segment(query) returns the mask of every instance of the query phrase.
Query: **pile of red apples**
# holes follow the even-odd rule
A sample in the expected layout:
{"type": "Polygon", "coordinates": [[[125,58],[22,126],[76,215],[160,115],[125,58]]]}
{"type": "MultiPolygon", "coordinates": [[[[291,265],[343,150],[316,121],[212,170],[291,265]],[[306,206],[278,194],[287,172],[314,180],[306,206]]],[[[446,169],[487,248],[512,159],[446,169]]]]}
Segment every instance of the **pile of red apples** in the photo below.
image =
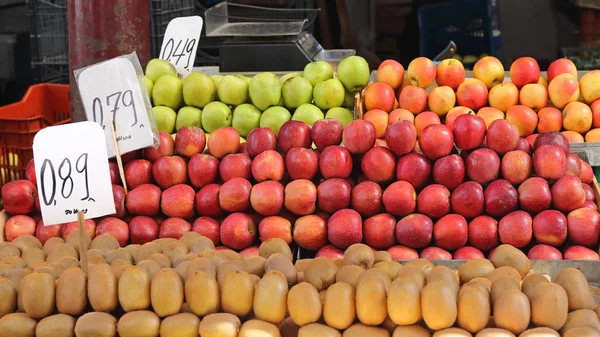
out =
{"type": "MultiPolygon", "coordinates": [[[[269,128],[254,129],[243,144],[235,128],[225,127],[211,133],[208,142],[202,129],[185,127],[179,129],[175,142],[168,133],[160,133],[160,147],[124,156],[127,195],[119,180],[116,165],[111,163],[116,215],[85,222],[89,236],[108,234],[115,236],[122,246],[128,243],[143,244],[158,238],[178,238],[192,230],[211,239],[213,244],[256,255],[258,242],[277,237],[320,256],[338,257],[352,244],[362,242],[377,250],[388,250],[395,259],[468,259],[485,256],[501,243],[510,244],[527,252],[531,259],[598,259],[600,220],[592,187],[593,173],[590,166],[569,150],[568,140],[559,132],[542,133],[533,144],[519,136],[518,127],[505,120],[494,120],[487,129],[482,117],[466,113],[457,117],[451,129],[443,124],[428,125],[418,134],[416,127],[409,121],[395,121],[387,127],[384,137],[386,146],[378,145],[375,127],[370,121],[354,120],[344,129],[339,121],[331,119],[317,121],[312,128],[300,121],[287,121],[276,136],[269,128]]],[[[6,225],[5,238],[10,241],[21,235],[35,235],[43,242],[54,236],[66,237],[78,225],[74,223],[46,227],[38,216],[29,217],[38,208],[33,168],[30,164],[28,179],[11,182],[1,188],[6,211],[12,215],[6,225]]]]}

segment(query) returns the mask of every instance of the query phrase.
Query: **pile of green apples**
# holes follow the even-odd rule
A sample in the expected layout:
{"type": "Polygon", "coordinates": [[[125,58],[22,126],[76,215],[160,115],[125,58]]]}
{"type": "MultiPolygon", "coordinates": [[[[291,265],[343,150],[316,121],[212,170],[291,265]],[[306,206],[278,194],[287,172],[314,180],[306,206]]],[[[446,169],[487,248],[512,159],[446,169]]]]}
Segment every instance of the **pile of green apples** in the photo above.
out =
{"type": "Polygon", "coordinates": [[[289,73],[280,77],[270,72],[262,72],[251,77],[230,74],[209,76],[200,72],[193,72],[182,80],[172,64],[165,60],[153,59],[147,65],[144,77],[149,96],[152,101],[154,115],[159,131],[164,131],[173,135],[183,126],[202,128],[207,135],[219,128],[233,126],[244,139],[253,129],[261,127],[269,128],[277,135],[282,124],[290,120],[302,121],[312,126],[316,121],[326,118],[333,118],[341,121],[344,126],[353,120],[354,94],[362,89],[368,84],[370,72],[367,62],[360,56],[351,56],[341,61],[335,74],[329,62],[319,61],[307,64],[302,72],[289,73]]]}

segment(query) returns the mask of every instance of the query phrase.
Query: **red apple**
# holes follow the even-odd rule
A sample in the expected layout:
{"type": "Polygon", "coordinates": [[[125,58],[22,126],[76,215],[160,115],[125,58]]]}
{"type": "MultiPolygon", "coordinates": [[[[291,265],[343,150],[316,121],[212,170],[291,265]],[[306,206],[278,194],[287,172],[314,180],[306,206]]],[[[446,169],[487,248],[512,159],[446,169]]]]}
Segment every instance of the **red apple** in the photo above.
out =
{"type": "Polygon", "coordinates": [[[386,83],[394,89],[400,88],[404,78],[404,68],[401,64],[394,60],[389,59],[384,61],[380,64],[378,68],[376,77],[378,82],[382,82],[386,83]]]}
{"type": "Polygon", "coordinates": [[[462,216],[457,214],[448,214],[438,220],[433,227],[433,235],[436,241],[436,245],[447,250],[454,250],[466,245],[468,238],[468,227],[466,219],[462,216]]]}
{"type": "Polygon", "coordinates": [[[447,251],[441,248],[437,247],[427,247],[421,251],[420,257],[431,261],[440,260],[452,260],[452,255],[447,251]]]}
{"type": "Polygon", "coordinates": [[[517,185],[523,182],[531,176],[532,168],[532,163],[531,158],[526,152],[518,150],[514,150],[509,152],[504,155],[502,159],[501,166],[502,177],[507,180],[512,184],[517,185]]]}
{"type": "Polygon", "coordinates": [[[549,209],[552,201],[552,197],[549,185],[545,179],[538,177],[531,177],[523,182],[518,188],[519,200],[521,208],[526,211],[535,214],[543,211],[549,209]]]}
{"type": "Polygon", "coordinates": [[[465,218],[472,219],[482,214],[484,209],[484,192],[482,187],[479,183],[472,181],[468,181],[458,186],[452,193],[450,201],[452,209],[452,212],[464,216],[465,218]]]}
{"type": "Polygon", "coordinates": [[[195,220],[192,226],[192,231],[197,233],[211,240],[215,246],[221,245],[220,236],[220,223],[216,220],[210,217],[205,216],[201,216],[195,220]]]}
{"type": "Polygon", "coordinates": [[[175,217],[170,217],[162,222],[160,226],[159,234],[159,238],[173,238],[177,240],[187,233],[191,231],[191,224],[187,221],[181,218],[175,217]]]}
{"type": "Polygon", "coordinates": [[[592,183],[594,177],[594,173],[590,165],[586,162],[582,160],[581,161],[581,171],[580,178],[583,183],[588,184],[592,183]]]}
{"type": "Polygon", "coordinates": [[[465,166],[462,158],[459,155],[455,154],[440,158],[435,163],[433,169],[433,176],[435,183],[440,184],[452,191],[458,187],[465,179],[465,166]]]}
{"type": "Polygon", "coordinates": [[[484,82],[478,79],[474,78],[472,79],[467,79],[461,83],[456,91],[456,99],[457,105],[467,107],[474,110],[478,110],[483,107],[487,105],[488,101],[488,94],[489,96],[488,88],[484,82]]]}
{"type": "Polygon", "coordinates": [[[30,180],[14,180],[3,185],[1,191],[1,200],[3,200],[3,205],[6,212],[15,215],[24,215],[32,212],[35,207],[35,201],[37,193],[36,187],[30,180]]]}
{"type": "Polygon", "coordinates": [[[128,189],[131,190],[143,184],[147,184],[151,183],[153,178],[152,173],[152,164],[150,161],[142,159],[137,159],[129,162],[125,165],[124,169],[124,173],[127,184],[128,189]]]}
{"type": "Polygon", "coordinates": [[[530,249],[527,256],[530,260],[562,260],[563,258],[562,253],[557,249],[551,246],[544,244],[537,244],[530,249]]]}
{"type": "Polygon", "coordinates": [[[365,106],[367,110],[379,109],[385,111],[383,112],[389,113],[393,109],[395,100],[395,93],[393,88],[389,84],[382,82],[374,82],[366,87],[364,93],[364,100],[365,106]]]}
{"type": "Polygon", "coordinates": [[[327,225],[325,220],[321,217],[317,215],[307,215],[299,218],[295,221],[293,228],[293,241],[301,247],[311,251],[315,251],[324,247],[327,243],[327,225]]]}
{"type": "Polygon", "coordinates": [[[246,179],[250,179],[252,161],[248,155],[241,153],[234,154],[229,154],[224,157],[221,161],[219,167],[219,174],[223,182],[230,180],[237,177],[246,179]]]}
{"type": "Polygon", "coordinates": [[[574,244],[593,248],[597,247],[600,234],[600,214],[595,210],[588,208],[579,208],[569,213],[567,217],[568,235],[569,238],[574,244]]]}
{"type": "Polygon", "coordinates": [[[254,222],[249,215],[242,213],[232,213],[231,215],[227,216],[221,224],[220,235],[221,242],[226,246],[236,250],[241,250],[250,246],[254,241],[256,237],[256,232],[257,230],[254,222]]]}
{"type": "Polygon", "coordinates": [[[283,206],[284,198],[284,188],[281,183],[274,181],[266,181],[257,184],[252,187],[250,194],[250,206],[259,214],[265,216],[270,216],[279,214],[283,206]]]}
{"type": "Polygon", "coordinates": [[[130,191],[129,192],[126,197],[126,207],[129,213],[133,215],[140,215],[153,216],[158,214],[160,210],[160,205],[161,191],[159,187],[151,184],[143,184],[130,191]]]}
{"type": "Polygon", "coordinates": [[[26,179],[30,181],[35,185],[33,186],[37,186],[37,181],[35,172],[35,168],[34,159],[31,159],[28,163],[25,170],[26,179]]]}
{"type": "Polygon", "coordinates": [[[520,137],[515,150],[520,150],[527,153],[527,154],[531,156],[532,152],[532,147],[530,143],[524,138],[520,137]]]}
{"type": "Polygon", "coordinates": [[[331,178],[320,183],[317,190],[318,195],[317,200],[319,209],[329,213],[333,213],[341,209],[347,208],[350,203],[352,186],[345,179],[337,178],[331,178]]]}
{"type": "Polygon", "coordinates": [[[140,158],[143,152],[142,149],[138,149],[140,150],[135,150],[125,153],[121,155],[121,160],[123,164],[126,164],[131,161],[140,158]]]}
{"type": "Polygon", "coordinates": [[[219,204],[222,209],[228,212],[242,212],[248,209],[250,202],[249,200],[252,186],[248,180],[241,178],[234,178],[221,185],[219,195],[219,204]]]}
{"type": "Polygon", "coordinates": [[[161,201],[161,210],[166,216],[173,217],[177,217],[187,219],[191,218],[194,213],[194,209],[195,191],[188,185],[182,184],[178,184],[167,189],[162,192],[161,201]]]}
{"type": "Polygon", "coordinates": [[[453,259],[456,260],[462,260],[481,259],[485,258],[484,254],[479,250],[477,248],[466,246],[467,247],[462,247],[456,250],[453,255],[453,259]]]}
{"type": "Polygon", "coordinates": [[[564,176],[557,181],[551,188],[552,200],[553,207],[564,212],[568,212],[580,208],[585,202],[585,192],[583,189],[582,184],[579,178],[574,176],[564,176]]]}
{"type": "Polygon", "coordinates": [[[109,162],[109,172],[110,176],[111,184],[121,184],[121,179],[119,169],[117,163],[110,161],[109,162]]]}
{"type": "Polygon", "coordinates": [[[442,124],[432,124],[423,129],[419,137],[419,146],[424,155],[432,160],[436,160],[448,155],[452,152],[454,143],[452,132],[448,127],[442,124]]]}
{"type": "Polygon", "coordinates": [[[301,121],[291,120],[284,123],[281,127],[278,134],[278,138],[279,146],[283,152],[283,153],[287,153],[291,148],[297,147],[310,148],[312,144],[311,135],[311,131],[309,125],[301,121]]]}
{"type": "Polygon", "coordinates": [[[409,182],[403,181],[396,181],[387,187],[383,193],[382,200],[384,206],[387,212],[395,216],[403,217],[415,212],[416,206],[417,195],[414,188],[409,182]]]}
{"type": "Polygon", "coordinates": [[[392,260],[397,261],[403,261],[414,260],[419,259],[419,255],[417,251],[414,249],[398,245],[395,245],[386,250],[387,252],[391,254],[392,258],[392,260]]]}
{"type": "Polygon", "coordinates": [[[157,148],[149,147],[144,150],[146,159],[147,159],[151,162],[155,161],[162,157],[169,156],[173,156],[175,152],[175,143],[172,137],[168,132],[160,131],[158,135],[159,140],[159,144],[157,148]]]}
{"type": "Polygon", "coordinates": [[[600,260],[599,254],[595,251],[585,247],[579,246],[571,246],[564,251],[564,260],[600,260]]]}
{"type": "Polygon", "coordinates": [[[239,152],[240,144],[240,137],[238,132],[235,128],[231,127],[221,127],[210,134],[208,141],[208,149],[211,155],[219,159],[221,159],[228,154],[237,153],[239,152]]]}
{"type": "Polygon", "coordinates": [[[252,257],[258,257],[259,255],[259,246],[251,246],[247,248],[240,251],[239,253],[244,259],[248,259],[252,257]]]}
{"type": "Polygon", "coordinates": [[[393,246],[396,242],[394,234],[395,233],[396,221],[394,217],[387,213],[381,213],[368,218],[363,223],[363,232],[365,244],[375,249],[384,250],[393,246]]]}
{"type": "Polygon", "coordinates": [[[32,218],[28,216],[24,215],[16,215],[11,217],[7,220],[4,228],[5,232],[6,240],[11,243],[15,239],[22,236],[29,235],[33,236],[36,232],[36,221],[32,218]]]}
{"type": "Polygon", "coordinates": [[[488,147],[500,155],[502,155],[508,152],[516,149],[520,138],[517,127],[513,124],[503,119],[493,121],[490,125],[487,132],[486,143],[488,147]]]}
{"type": "Polygon", "coordinates": [[[573,175],[577,177],[580,177],[581,173],[581,161],[578,156],[574,153],[568,153],[566,159],[566,175],[573,175]]]}
{"type": "Polygon", "coordinates": [[[482,148],[474,151],[469,154],[465,162],[467,176],[471,180],[479,183],[485,185],[497,179],[499,175],[500,167],[500,159],[498,155],[495,151],[486,148],[482,148]]]}
{"type": "Polygon", "coordinates": [[[504,244],[509,244],[518,248],[522,248],[528,245],[531,240],[533,232],[532,225],[533,220],[527,212],[521,211],[515,211],[508,214],[501,219],[499,223],[498,230],[500,241],[504,244]]]}
{"type": "Polygon", "coordinates": [[[159,226],[153,218],[145,216],[135,216],[129,223],[129,228],[131,244],[143,244],[151,242],[159,237],[159,226]]]}
{"type": "Polygon", "coordinates": [[[292,239],[291,222],[285,218],[278,216],[269,216],[264,218],[259,222],[258,229],[261,241],[264,242],[268,240],[273,238],[277,238],[285,241],[288,245],[292,243],[292,239]]]}
{"type": "Polygon", "coordinates": [[[129,239],[129,228],[126,222],[122,220],[112,217],[107,217],[98,223],[96,229],[95,236],[98,236],[106,234],[115,237],[119,243],[120,247],[125,247],[129,239]]]}
{"type": "Polygon", "coordinates": [[[45,226],[43,220],[39,220],[36,227],[35,236],[41,243],[43,246],[46,241],[53,237],[61,237],[61,229],[62,225],[61,224],[49,226],[45,226]]]}
{"type": "Polygon", "coordinates": [[[372,122],[363,120],[354,120],[347,125],[343,132],[343,144],[350,153],[355,154],[360,154],[365,153],[375,145],[376,135],[375,127],[372,122]]]}
{"type": "Polygon", "coordinates": [[[307,215],[312,213],[316,210],[317,192],[317,188],[310,180],[302,179],[292,181],[285,186],[284,196],[284,204],[287,210],[297,215],[307,215]]]}
{"type": "Polygon", "coordinates": [[[259,182],[270,180],[281,181],[283,178],[285,172],[284,161],[281,155],[277,151],[271,150],[266,150],[260,154],[255,157],[252,162],[251,168],[254,179],[259,182]]]}
{"type": "Polygon", "coordinates": [[[116,185],[112,185],[113,198],[115,206],[116,211],[115,216],[119,218],[121,218],[125,217],[126,213],[125,201],[126,197],[125,189],[123,187],[116,185]]]}
{"type": "Polygon", "coordinates": [[[432,175],[433,167],[431,162],[428,158],[421,154],[415,153],[409,153],[409,154],[402,156],[399,160],[396,167],[396,180],[400,181],[401,180],[406,181],[412,184],[415,190],[419,191],[429,184],[432,180],[432,175]]]}
{"type": "Polygon", "coordinates": [[[318,150],[323,151],[326,147],[334,145],[338,145],[342,142],[343,125],[340,121],[330,118],[325,119],[316,121],[312,127],[311,131],[311,135],[312,141],[315,145],[318,150]]]}
{"type": "Polygon", "coordinates": [[[186,183],[187,177],[187,165],[182,157],[174,156],[169,157],[161,157],[154,162],[152,169],[154,179],[162,189],[166,189],[174,185],[186,183]]]}
{"type": "Polygon", "coordinates": [[[219,199],[220,195],[220,191],[221,185],[217,184],[210,184],[205,186],[196,194],[195,203],[196,210],[200,215],[212,217],[218,217],[223,213],[223,209],[221,208],[219,199]]]}
{"type": "Polygon", "coordinates": [[[192,186],[199,189],[207,185],[215,182],[218,176],[219,167],[220,165],[219,160],[212,156],[207,154],[198,154],[191,157],[188,163],[188,172],[190,181],[192,186]]]}
{"type": "Polygon", "coordinates": [[[351,197],[351,207],[363,216],[369,217],[379,213],[382,208],[382,192],[381,187],[377,183],[369,181],[364,181],[355,186],[352,190],[351,197]]]}
{"type": "Polygon", "coordinates": [[[352,171],[353,164],[350,154],[346,148],[339,146],[329,146],[322,151],[319,158],[319,168],[321,173],[325,179],[336,178],[345,178],[349,177],[352,171]]]}
{"type": "Polygon", "coordinates": [[[567,238],[567,219],[562,212],[554,210],[547,210],[540,213],[533,218],[533,233],[538,243],[554,246],[559,246],[563,244],[567,238]]]}
{"type": "Polygon", "coordinates": [[[396,238],[401,245],[412,248],[422,248],[428,246],[431,242],[433,227],[433,221],[428,217],[419,213],[415,214],[411,214],[404,217],[396,224],[395,232],[396,238]]]}
{"type": "Polygon", "coordinates": [[[566,156],[560,147],[553,145],[543,145],[535,150],[533,156],[533,166],[535,174],[540,177],[547,179],[556,180],[564,176],[566,172],[566,156]]]}
{"type": "Polygon", "coordinates": [[[414,145],[417,139],[417,132],[413,123],[405,120],[398,121],[395,121],[388,125],[385,134],[385,139],[391,151],[398,156],[410,153],[414,150],[414,145]]]}
{"type": "Polygon", "coordinates": [[[583,188],[585,193],[586,199],[587,200],[595,201],[595,193],[591,186],[587,184],[582,184],[582,188],[583,188]]]}
{"type": "Polygon", "coordinates": [[[438,219],[449,213],[450,213],[450,191],[445,186],[437,184],[433,184],[424,188],[418,195],[417,202],[418,212],[428,216],[433,219],[438,219]]]}
{"type": "Polygon", "coordinates": [[[189,157],[199,153],[203,152],[206,146],[206,136],[202,128],[194,127],[182,126],[177,132],[175,140],[175,150],[177,154],[182,156],[189,157]]]}
{"type": "Polygon", "coordinates": [[[332,245],[328,245],[323,247],[316,253],[315,258],[322,257],[323,257],[331,259],[343,259],[344,255],[344,251],[341,250],[332,245]]]}
{"type": "Polygon", "coordinates": [[[577,69],[574,63],[570,59],[566,58],[561,58],[552,62],[549,66],[547,72],[547,79],[548,83],[552,81],[555,77],[563,73],[567,73],[571,74],[576,77],[578,76],[577,69]]]}
{"type": "Polygon", "coordinates": [[[469,236],[469,242],[472,246],[485,252],[488,252],[499,245],[498,235],[498,222],[492,217],[486,215],[482,215],[472,219],[468,226],[469,236]]]}
{"type": "Polygon", "coordinates": [[[249,156],[253,158],[259,154],[267,150],[277,150],[277,137],[273,131],[269,128],[258,128],[251,130],[246,139],[246,148],[249,156]]]}
{"type": "MultiPolygon", "coordinates": [[[[59,226],[61,229],[61,237],[66,240],[73,231],[78,229],[78,221],[74,221],[72,222],[66,223],[59,226]]],[[[96,235],[96,222],[92,219],[85,219],[84,222],[84,230],[92,240],[96,235]]]]}
{"type": "Polygon", "coordinates": [[[532,83],[538,83],[540,76],[540,70],[539,66],[537,62],[534,58],[530,57],[520,57],[511,64],[510,70],[510,74],[511,82],[515,84],[519,88],[520,88],[527,84],[532,83]]]}
{"type": "Polygon", "coordinates": [[[518,194],[516,189],[506,180],[496,180],[489,184],[484,193],[486,212],[490,215],[496,217],[502,217],[515,210],[518,205],[518,194]]]}
{"type": "Polygon", "coordinates": [[[570,150],[569,142],[565,135],[560,132],[545,132],[536,137],[534,142],[532,146],[534,151],[535,151],[542,146],[548,145],[552,145],[560,147],[567,156],[570,150]]]}
{"type": "Polygon", "coordinates": [[[384,183],[393,180],[395,175],[396,161],[393,153],[387,148],[378,146],[371,149],[362,157],[361,166],[362,171],[368,180],[378,183],[384,183]]]}
{"type": "Polygon", "coordinates": [[[597,205],[596,205],[595,201],[590,200],[586,200],[582,207],[589,208],[597,211],[598,209],[597,205]]]}
{"type": "Polygon", "coordinates": [[[341,249],[345,249],[353,244],[361,242],[363,238],[362,225],[362,220],[360,214],[356,211],[352,209],[343,209],[336,212],[329,218],[327,223],[328,239],[333,245],[341,249]]]}
{"type": "Polygon", "coordinates": [[[319,157],[316,152],[310,149],[297,147],[289,150],[285,159],[285,168],[291,179],[312,179],[318,171],[319,165],[318,161],[319,157]]]}
{"type": "Polygon", "coordinates": [[[458,148],[464,150],[476,149],[482,144],[486,134],[486,125],[484,120],[478,116],[470,114],[459,115],[455,120],[454,119],[452,132],[455,143],[458,148]]]}

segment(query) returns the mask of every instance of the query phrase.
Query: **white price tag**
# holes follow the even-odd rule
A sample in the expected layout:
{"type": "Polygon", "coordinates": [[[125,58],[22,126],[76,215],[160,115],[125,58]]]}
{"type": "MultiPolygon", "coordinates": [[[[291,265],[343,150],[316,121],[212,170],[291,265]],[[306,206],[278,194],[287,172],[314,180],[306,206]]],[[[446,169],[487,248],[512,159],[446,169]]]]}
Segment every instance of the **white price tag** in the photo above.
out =
{"type": "Polygon", "coordinates": [[[43,129],[36,134],[33,145],[34,161],[42,216],[45,225],[51,225],[76,221],[78,212],[83,210],[85,219],[89,219],[116,213],[113,198],[104,133],[101,127],[95,123],[86,121],[66,125],[50,127],[43,129]]]}
{"type": "Polygon", "coordinates": [[[106,141],[106,145],[109,158],[116,156],[112,138],[112,133],[109,125],[110,121],[114,121],[120,153],[123,154],[153,145],[154,140],[146,106],[135,69],[131,61],[125,58],[119,57],[91,66],[82,71],[78,78],[78,85],[88,121],[95,121],[103,127],[106,141]]]}
{"type": "Polygon", "coordinates": [[[175,65],[178,73],[185,77],[191,73],[194,63],[200,37],[203,25],[203,19],[199,16],[190,16],[188,17],[181,17],[175,18],[169,22],[165,34],[161,47],[160,58],[168,61],[175,65]]]}

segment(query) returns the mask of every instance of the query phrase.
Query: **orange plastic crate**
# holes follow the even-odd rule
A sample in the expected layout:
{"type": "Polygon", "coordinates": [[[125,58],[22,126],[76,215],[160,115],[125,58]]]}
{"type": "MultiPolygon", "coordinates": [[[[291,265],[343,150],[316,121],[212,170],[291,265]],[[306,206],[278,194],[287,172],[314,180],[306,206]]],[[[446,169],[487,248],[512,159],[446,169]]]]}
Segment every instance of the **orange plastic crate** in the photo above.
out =
{"type": "Polygon", "coordinates": [[[55,84],[38,84],[30,87],[21,101],[0,108],[0,187],[10,181],[24,178],[26,165],[33,158],[32,145],[35,134],[44,127],[63,124],[71,122],[71,110],[69,94],[70,90],[69,85],[55,84]]]}

